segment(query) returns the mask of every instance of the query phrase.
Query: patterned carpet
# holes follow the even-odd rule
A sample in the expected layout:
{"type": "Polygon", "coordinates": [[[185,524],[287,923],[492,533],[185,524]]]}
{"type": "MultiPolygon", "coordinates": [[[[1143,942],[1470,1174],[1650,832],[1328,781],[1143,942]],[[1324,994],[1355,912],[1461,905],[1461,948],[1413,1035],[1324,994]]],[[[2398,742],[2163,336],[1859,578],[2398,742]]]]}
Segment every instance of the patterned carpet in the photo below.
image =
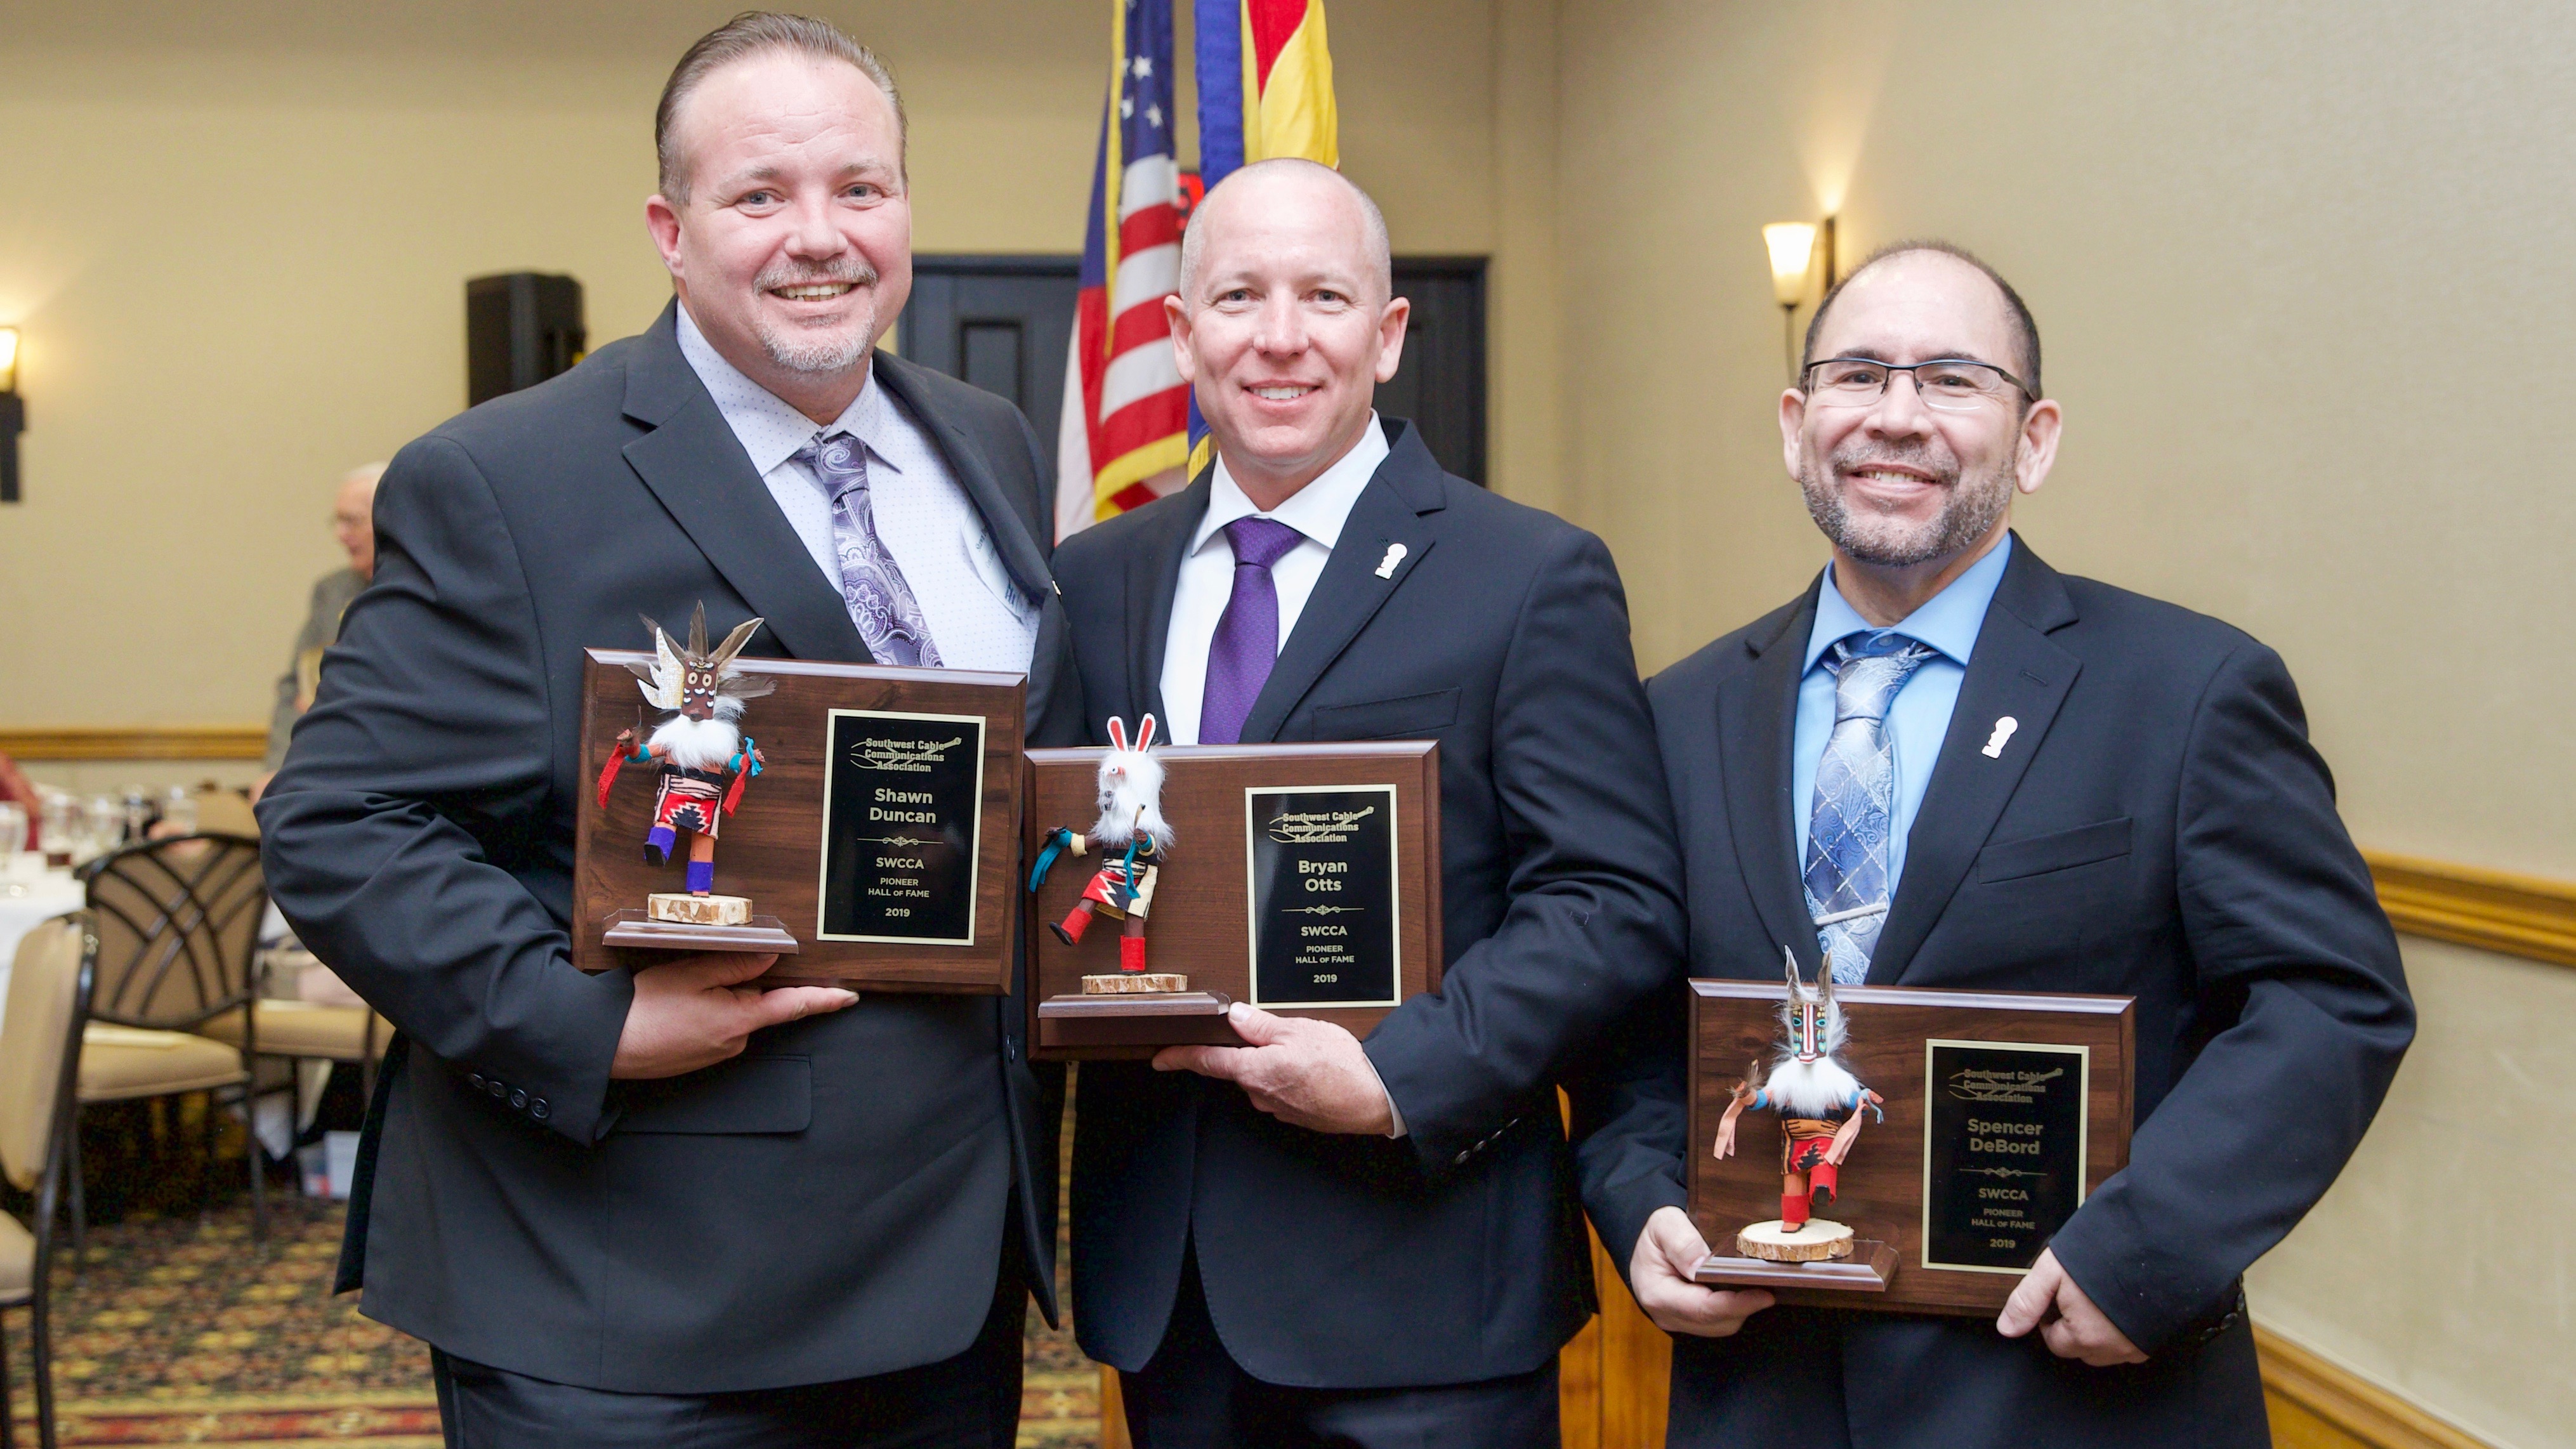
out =
{"type": "MultiPolygon", "coordinates": [[[[201,1449],[238,1449],[284,1442],[372,1449],[432,1449],[441,1443],[425,1345],[358,1315],[355,1295],[335,1299],[327,1291],[342,1226],[339,1205],[271,1196],[271,1240],[264,1253],[253,1246],[246,1202],[186,1216],[135,1216],[91,1230],[84,1269],[75,1277],[67,1250],[58,1258],[55,1279],[57,1421],[65,1445],[191,1444],[201,1449]]],[[[1094,1449],[1098,1441],[1098,1370],[1075,1348],[1070,1330],[1052,1332],[1030,1312],[1020,1446],[1094,1449]]],[[[8,1312],[10,1391],[23,1445],[34,1444],[25,1311],[8,1312]]]]}

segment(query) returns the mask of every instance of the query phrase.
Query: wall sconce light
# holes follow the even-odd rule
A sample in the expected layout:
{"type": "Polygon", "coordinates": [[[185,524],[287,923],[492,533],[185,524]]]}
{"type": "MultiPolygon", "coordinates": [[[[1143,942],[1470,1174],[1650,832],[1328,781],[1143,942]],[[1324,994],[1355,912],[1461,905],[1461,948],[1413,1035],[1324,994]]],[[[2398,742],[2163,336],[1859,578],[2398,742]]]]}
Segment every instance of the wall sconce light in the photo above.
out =
{"type": "Polygon", "coordinates": [[[1776,223],[1763,226],[1763,236],[1769,255],[1776,299],[1784,310],[1784,331],[1789,364],[1794,378],[1799,350],[1795,333],[1795,311],[1807,297],[1809,279],[1821,268],[1826,289],[1834,283],[1835,219],[1829,216],[1820,223],[1776,223]]]}
{"type": "Polygon", "coordinates": [[[1775,223],[1762,227],[1763,235],[1770,258],[1776,300],[1785,308],[1794,309],[1804,298],[1818,227],[1809,223],[1775,223]]]}
{"type": "Polygon", "coordinates": [[[21,500],[17,440],[24,428],[25,414],[23,400],[16,394],[20,333],[15,327],[0,327],[0,503],[15,503],[21,500]]]}

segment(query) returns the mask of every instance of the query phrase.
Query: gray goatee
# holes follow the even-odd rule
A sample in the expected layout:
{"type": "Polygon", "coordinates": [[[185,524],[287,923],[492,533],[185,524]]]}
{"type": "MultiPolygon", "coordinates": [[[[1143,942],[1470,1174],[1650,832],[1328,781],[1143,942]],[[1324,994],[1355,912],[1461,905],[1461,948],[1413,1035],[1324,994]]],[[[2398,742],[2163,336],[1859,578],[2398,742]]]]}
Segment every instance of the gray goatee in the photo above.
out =
{"type": "Polygon", "coordinates": [[[876,332],[873,290],[880,277],[862,258],[848,257],[819,267],[781,263],[765,269],[754,279],[753,288],[760,292],[802,284],[844,282],[869,291],[867,321],[857,331],[832,340],[804,340],[765,321],[755,323],[755,335],[775,367],[811,376],[846,372],[866,361],[876,332]]]}
{"type": "Polygon", "coordinates": [[[1809,456],[1797,477],[1812,519],[1829,540],[1857,561],[1881,567],[1909,567],[1956,554],[1984,536],[2007,512],[2014,488],[2013,465],[2020,449],[1991,472],[1963,477],[1954,459],[1923,449],[1894,450],[1863,445],[1839,448],[1828,466],[1809,456]],[[1834,482],[1839,474],[1875,463],[1901,464],[1930,471],[1948,490],[1941,512],[1926,524],[1912,524],[1869,510],[1851,508],[1834,482]]]}

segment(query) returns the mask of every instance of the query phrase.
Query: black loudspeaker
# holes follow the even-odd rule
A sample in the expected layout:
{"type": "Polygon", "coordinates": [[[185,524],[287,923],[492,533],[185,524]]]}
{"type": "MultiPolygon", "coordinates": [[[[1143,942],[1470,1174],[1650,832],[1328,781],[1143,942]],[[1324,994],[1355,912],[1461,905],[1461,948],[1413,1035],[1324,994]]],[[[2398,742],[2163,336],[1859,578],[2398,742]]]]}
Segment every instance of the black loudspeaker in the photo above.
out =
{"type": "Polygon", "coordinates": [[[573,277],[531,273],[511,273],[469,279],[466,283],[468,406],[533,385],[569,370],[584,357],[586,337],[581,286],[573,277]]]}
{"type": "Polygon", "coordinates": [[[14,392],[0,392],[0,502],[13,504],[21,501],[18,446],[18,437],[24,429],[25,411],[22,399],[14,392]]]}

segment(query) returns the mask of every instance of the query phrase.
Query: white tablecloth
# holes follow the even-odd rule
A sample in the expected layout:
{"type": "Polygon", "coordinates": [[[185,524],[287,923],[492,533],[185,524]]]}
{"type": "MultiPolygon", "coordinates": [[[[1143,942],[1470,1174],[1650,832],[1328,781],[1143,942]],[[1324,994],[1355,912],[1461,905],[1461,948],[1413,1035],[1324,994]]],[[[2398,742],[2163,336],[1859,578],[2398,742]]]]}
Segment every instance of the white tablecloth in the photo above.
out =
{"type": "Polygon", "coordinates": [[[66,871],[47,871],[38,876],[0,875],[0,1015],[5,1015],[9,976],[22,936],[43,921],[84,904],[84,888],[66,871]]]}

